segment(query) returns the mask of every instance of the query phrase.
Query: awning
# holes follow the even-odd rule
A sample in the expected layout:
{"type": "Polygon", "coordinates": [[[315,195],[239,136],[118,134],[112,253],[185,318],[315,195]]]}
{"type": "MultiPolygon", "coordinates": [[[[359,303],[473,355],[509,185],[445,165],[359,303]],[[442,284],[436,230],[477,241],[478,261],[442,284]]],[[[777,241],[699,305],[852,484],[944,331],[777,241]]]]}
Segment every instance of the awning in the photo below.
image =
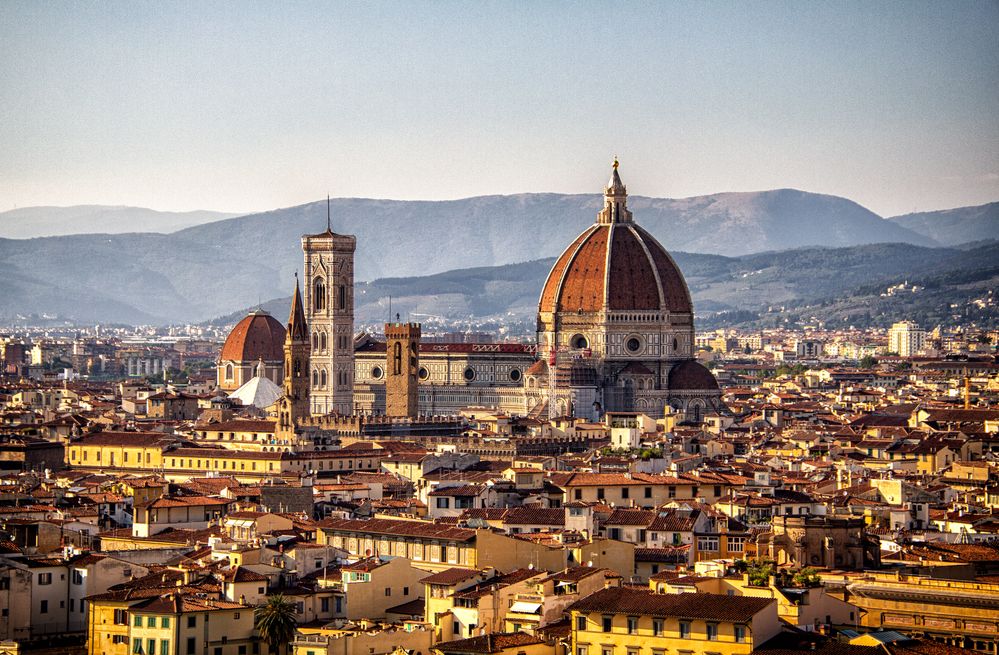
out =
{"type": "Polygon", "coordinates": [[[509,609],[509,612],[517,613],[538,614],[541,607],[541,603],[536,603],[520,601],[516,601],[509,609]]]}

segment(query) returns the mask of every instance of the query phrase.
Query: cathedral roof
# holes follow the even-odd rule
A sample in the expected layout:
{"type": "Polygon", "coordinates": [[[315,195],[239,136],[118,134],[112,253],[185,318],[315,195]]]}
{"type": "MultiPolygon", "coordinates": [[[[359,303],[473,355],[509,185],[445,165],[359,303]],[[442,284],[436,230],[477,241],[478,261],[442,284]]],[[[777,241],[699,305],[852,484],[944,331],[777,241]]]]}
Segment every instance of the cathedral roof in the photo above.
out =
{"type": "Polygon", "coordinates": [[[704,366],[692,359],[678,364],[670,370],[668,378],[668,387],[671,391],[676,390],[714,390],[719,388],[717,381],[712,373],[704,366]]]}
{"type": "Polygon", "coordinates": [[[283,347],[285,338],[285,328],[267,312],[258,309],[243,318],[230,332],[222,349],[220,359],[226,361],[235,361],[254,362],[260,360],[269,362],[284,361],[283,347]]]}
{"type": "Polygon", "coordinates": [[[605,203],[596,223],[581,233],[556,261],[543,288],[539,305],[540,312],[564,311],[568,312],[627,311],[667,311],[679,313],[692,313],[691,297],[683,276],[673,259],[656,239],[634,222],[626,206],[626,191],[618,173],[616,164],[604,195],[605,203]]]}

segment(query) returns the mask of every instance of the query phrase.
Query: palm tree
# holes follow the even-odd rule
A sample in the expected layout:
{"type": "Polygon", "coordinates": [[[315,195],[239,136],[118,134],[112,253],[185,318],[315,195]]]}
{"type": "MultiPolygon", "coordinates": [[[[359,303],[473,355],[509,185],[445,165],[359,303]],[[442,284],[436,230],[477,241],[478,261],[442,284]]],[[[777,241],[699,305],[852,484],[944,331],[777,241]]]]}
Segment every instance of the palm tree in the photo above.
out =
{"type": "Polygon", "coordinates": [[[282,645],[286,646],[294,637],[297,626],[295,615],[295,605],[281,594],[275,594],[268,597],[266,602],[255,609],[255,626],[261,639],[268,642],[270,653],[280,653],[282,645]]]}

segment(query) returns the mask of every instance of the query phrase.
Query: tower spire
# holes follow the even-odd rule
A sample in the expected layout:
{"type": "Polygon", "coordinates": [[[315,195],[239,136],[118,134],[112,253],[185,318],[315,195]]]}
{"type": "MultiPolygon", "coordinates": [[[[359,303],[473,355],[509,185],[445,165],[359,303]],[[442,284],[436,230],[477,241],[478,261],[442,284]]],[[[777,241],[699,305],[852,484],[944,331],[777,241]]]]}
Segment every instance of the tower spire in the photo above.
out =
{"type": "Polygon", "coordinates": [[[327,232],[332,232],[331,227],[331,220],[330,201],[330,197],[328,193],[327,198],[327,232]]]}
{"type": "Polygon", "coordinates": [[[296,277],[295,290],[292,302],[287,330],[288,338],[292,340],[308,340],[308,336],[303,303],[301,298],[300,287],[297,272],[294,277],[296,277]]]}

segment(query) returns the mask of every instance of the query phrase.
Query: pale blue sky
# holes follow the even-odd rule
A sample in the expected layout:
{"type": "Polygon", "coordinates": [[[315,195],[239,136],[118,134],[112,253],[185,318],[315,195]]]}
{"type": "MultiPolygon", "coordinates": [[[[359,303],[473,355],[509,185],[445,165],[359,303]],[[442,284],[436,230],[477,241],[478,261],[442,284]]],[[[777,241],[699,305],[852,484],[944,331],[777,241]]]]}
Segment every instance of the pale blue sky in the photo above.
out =
{"type": "Polygon", "coordinates": [[[999,2],[479,2],[193,2],[5,2],[0,6],[0,210],[36,204],[129,204],[164,209],[264,210],[334,196],[433,199],[536,191],[597,193],[615,153],[632,194],[678,197],[728,191],[791,187],[846,196],[884,215],[999,200],[999,2]]]}

